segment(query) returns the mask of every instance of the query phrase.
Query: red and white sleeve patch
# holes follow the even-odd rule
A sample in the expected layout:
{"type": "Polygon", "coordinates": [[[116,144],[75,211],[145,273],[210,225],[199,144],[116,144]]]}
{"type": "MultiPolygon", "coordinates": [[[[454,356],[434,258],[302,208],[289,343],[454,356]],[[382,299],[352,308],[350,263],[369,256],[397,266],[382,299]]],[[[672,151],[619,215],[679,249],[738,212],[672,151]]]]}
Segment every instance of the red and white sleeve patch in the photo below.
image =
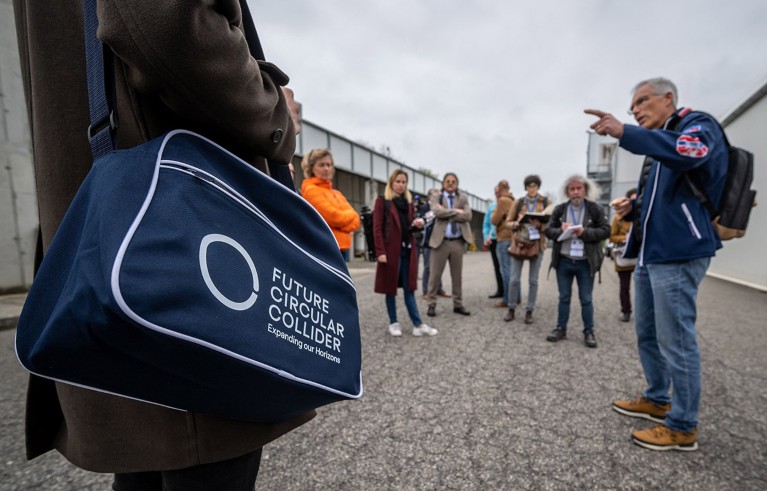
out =
{"type": "Polygon", "coordinates": [[[677,139],[676,148],[677,153],[683,156],[695,158],[700,158],[705,157],[708,153],[708,147],[700,141],[700,139],[687,134],[683,134],[677,139]]]}

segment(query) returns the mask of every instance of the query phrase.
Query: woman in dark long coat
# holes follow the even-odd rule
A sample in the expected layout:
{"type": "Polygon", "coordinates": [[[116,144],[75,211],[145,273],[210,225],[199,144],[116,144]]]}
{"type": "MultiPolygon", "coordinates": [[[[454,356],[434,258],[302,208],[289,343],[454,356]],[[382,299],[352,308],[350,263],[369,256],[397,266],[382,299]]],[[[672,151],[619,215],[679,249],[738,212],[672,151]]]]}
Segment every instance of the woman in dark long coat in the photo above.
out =
{"type": "Polygon", "coordinates": [[[402,329],[397,321],[396,296],[398,287],[403,288],[405,302],[413,327],[413,336],[436,335],[438,331],[422,322],[418,310],[414,294],[417,287],[417,251],[415,241],[411,232],[413,228],[422,228],[424,224],[423,219],[414,219],[411,195],[407,188],[409,175],[403,170],[397,169],[390,175],[383,197],[379,196],[375,202],[373,214],[373,229],[377,263],[374,292],[386,294],[386,304],[390,322],[388,329],[391,336],[402,336],[402,329]]]}

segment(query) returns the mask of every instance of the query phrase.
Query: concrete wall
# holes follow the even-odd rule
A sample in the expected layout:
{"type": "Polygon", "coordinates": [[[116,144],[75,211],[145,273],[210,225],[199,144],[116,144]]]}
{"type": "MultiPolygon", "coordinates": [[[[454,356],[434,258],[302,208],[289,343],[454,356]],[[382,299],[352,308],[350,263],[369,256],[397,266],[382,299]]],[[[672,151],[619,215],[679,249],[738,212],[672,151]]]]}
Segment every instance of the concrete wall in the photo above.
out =
{"type": "Polygon", "coordinates": [[[767,162],[767,139],[765,135],[767,128],[767,97],[762,97],[728,124],[725,129],[731,144],[747,149],[754,154],[755,164],[755,174],[752,189],[757,189],[757,201],[762,203],[752,210],[747,232],[745,237],[725,242],[722,250],[718,251],[709,269],[710,275],[726,279],[767,291],[767,261],[764,254],[764,246],[767,242],[767,174],[765,170],[767,162]]]}
{"type": "Polygon", "coordinates": [[[10,0],[0,0],[0,280],[0,292],[28,289],[31,283],[38,219],[35,194],[33,168],[30,150],[30,136],[27,121],[27,116],[20,70],[14,17],[10,0]]]}

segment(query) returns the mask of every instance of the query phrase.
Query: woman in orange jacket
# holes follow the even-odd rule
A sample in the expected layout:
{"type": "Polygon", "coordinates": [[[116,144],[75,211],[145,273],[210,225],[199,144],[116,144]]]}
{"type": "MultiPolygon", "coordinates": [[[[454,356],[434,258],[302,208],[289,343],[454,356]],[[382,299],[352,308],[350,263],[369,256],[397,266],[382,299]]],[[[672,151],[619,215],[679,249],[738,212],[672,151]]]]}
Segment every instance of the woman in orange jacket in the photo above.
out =
{"type": "Polygon", "coordinates": [[[301,164],[305,179],[302,183],[301,192],[303,197],[319,212],[330,228],[346,261],[349,261],[349,251],[352,245],[351,233],[360,227],[360,217],[339,190],[333,190],[332,183],[335,169],[331,152],[326,149],[313,149],[304,156],[301,164]]]}

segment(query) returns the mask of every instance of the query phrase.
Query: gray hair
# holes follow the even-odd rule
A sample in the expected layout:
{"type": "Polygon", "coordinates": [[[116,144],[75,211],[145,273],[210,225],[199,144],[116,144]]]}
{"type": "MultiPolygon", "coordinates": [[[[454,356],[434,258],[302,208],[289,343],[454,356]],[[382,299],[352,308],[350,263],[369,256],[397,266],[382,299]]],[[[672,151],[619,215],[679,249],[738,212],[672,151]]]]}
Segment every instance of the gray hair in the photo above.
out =
{"type": "Polygon", "coordinates": [[[632,96],[636,93],[638,89],[644,85],[650,85],[654,94],[659,95],[663,95],[669,92],[672,94],[674,108],[675,106],[676,108],[678,100],[677,89],[674,83],[670,80],[663,77],[657,77],[644,80],[635,85],[631,92],[632,96]]]}
{"type": "Polygon", "coordinates": [[[600,186],[590,179],[581,175],[575,174],[566,179],[562,188],[562,195],[565,201],[569,199],[567,191],[570,184],[576,181],[579,181],[583,183],[586,193],[586,198],[591,201],[596,201],[600,194],[600,186]]]}

